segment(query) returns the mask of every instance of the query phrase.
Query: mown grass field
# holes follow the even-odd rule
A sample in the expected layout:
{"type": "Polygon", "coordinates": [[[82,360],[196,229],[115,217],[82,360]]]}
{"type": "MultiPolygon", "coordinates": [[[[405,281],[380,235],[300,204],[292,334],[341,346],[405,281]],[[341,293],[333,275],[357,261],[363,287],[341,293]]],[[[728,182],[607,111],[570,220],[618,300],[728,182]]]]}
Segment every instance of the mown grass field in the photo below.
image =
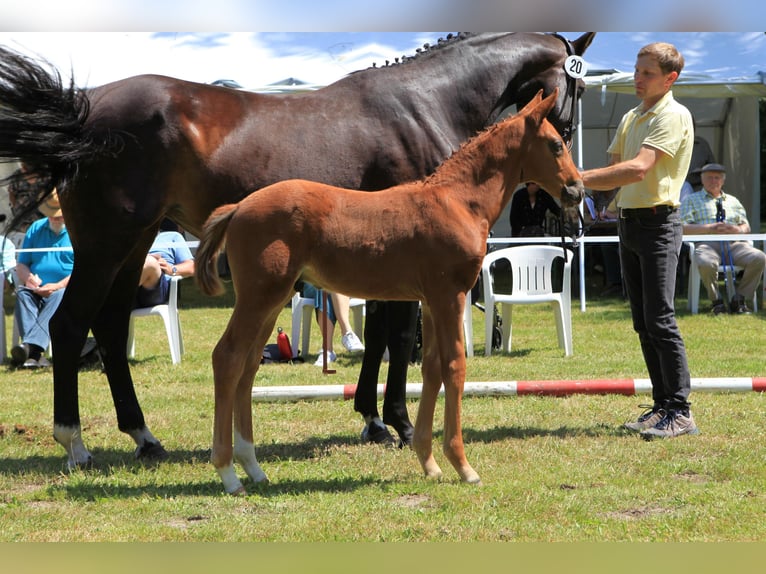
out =
{"type": "MultiPolygon", "coordinates": [[[[360,444],[361,421],[349,401],[313,401],[254,404],[257,455],[271,482],[267,487],[244,482],[251,494],[243,498],[226,496],[209,460],[213,410],[211,351],[229,318],[232,295],[212,300],[199,295],[191,281],[182,286],[182,320],[186,352],[180,365],[172,366],[159,318],[144,319],[137,322],[137,357],[131,368],[149,427],[171,453],[169,462],[148,467],[133,460],[133,442],[118,430],[105,376],[99,370],[85,370],[79,378],[84,440],[97,462],[92,470],[66,473],[64,451],[52,439],[52,372],[28,372],[0,366],[0,541],[135,541],[446,542],[757,541],[766,539],[766,395],[759,393],[696,393],[691,398],[701,435],[648,443],[619,429],[623,422],[638,415],[648,396],[466,397],[462,409],[468,458],[484,480],[480,487],[461,484],[440,451],[443,401],[438,402],[435,428],[437,457],[446,475],[440,483],[424,480],[414,452],[360,444]]],[[[573,309],[575,355],[566,359],[557,346],[552,315],[546,306],[520,306],[514,312],[514,349],[510,355],[483,356],[483,313],[474,308],[476,356],[468,360],[468,381],[615,378],[647,377],[626,304],[620,299],[590,299],[586,313],[573,309]]],[[[748,377],[765,375],[763,354],[766,332],[763,313],[740,317],[686,314],[684,299],[678,299],[679,323],[685,338],[693,377],[748,377]]],[[[312,363],[262,366],[255,385],[355,384],[362,357],[339,354],[335,375],[324,375],[312,363]]],[[[284,310],[277,324],[289,331],[289,309],[284,310]]],[[[313,326],[311,350],[319,349],[319,330],[313,326]]],[[[420,383],[419,367],[412,365],[408,380],[420,383]]],[[[408,404],[414,420],[418,401],[408,404]]]]}

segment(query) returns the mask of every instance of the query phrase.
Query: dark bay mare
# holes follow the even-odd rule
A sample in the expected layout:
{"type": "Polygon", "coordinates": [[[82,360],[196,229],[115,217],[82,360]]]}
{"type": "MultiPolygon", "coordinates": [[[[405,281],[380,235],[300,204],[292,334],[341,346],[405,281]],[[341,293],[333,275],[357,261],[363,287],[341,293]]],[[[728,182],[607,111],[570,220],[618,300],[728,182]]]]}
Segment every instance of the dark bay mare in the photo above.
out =
{"type": "Polygon", "coordinates": [[[24,161],[34,176],[50,179],[57,187],[75,255],[74,270],[59,309],[50,324],[54,358],[54,438],[67,450],[69,467],[86,466],[92,461],[81,435],[77,371],[79,354],[90,328],[98,341],[117,414],[119,429],[134,438],[138,459],[163,459],[168,454],[148,429],[133,385],[126,353],[129,315],[144,258],[162,219],[168,217],[198,236],[208,215],[219,205],[239,201],[253,190],[289,178],[307,179],[351,189],[374,191],[427,176],[466,139],[495,121],[503,109],[515,103],[524,106],[541,88],[547,95],[560,88],[549,118],[561,133],[571,128],[574,101],[584,87],[567,76],[563,67],[568,54],[583,54],[595,35],[590,32],[571,42],[556,34],[500,33],[452,37],[398,64],[356,72],[327,87],[307,94],[262,95],[153,75],[137,76],[87,90],[62,85],[59,73],[50,66],[0,46],[0,160],[24,161]]]}
{"type": "Polygon", "coordinates": [[[218,207],[207,221],[197,254],[196,278],[204,294],[223,294],[224,288],[217,275],[217,255],[224,242],[237,298],[229,324],[213,352],[215,407],[212,460],[228,493],[246,493],[232,466],[235,458],[254,482],[267,480],[253,451],[252,388],[265,346],[281,310],[292,296],[296,281],[304,279],[319,287],[367,299],[421,301],[423,310],[423,388],[412,443],[427,478],[440,478],[443,474],[432,453],[433,422],[436,399],[443,383],[445,391],[443,452],[464,482],[477,483],[480,479],[465,457],[461,428],[461,404],[466,368],[462,323],[467,291],[475,284],[484,256],[488,234],[521,181],[534,181],[559,195],[563,206],[577,205],[583,197],[583,184],[562,137],[545,118],[555,103],[557,90],[543,100],[541,91],[519,114],[496,124],[463,145],[427,179],[369,193],[303,180],[286,180],[254,192],[238,203],[218,207]]]}

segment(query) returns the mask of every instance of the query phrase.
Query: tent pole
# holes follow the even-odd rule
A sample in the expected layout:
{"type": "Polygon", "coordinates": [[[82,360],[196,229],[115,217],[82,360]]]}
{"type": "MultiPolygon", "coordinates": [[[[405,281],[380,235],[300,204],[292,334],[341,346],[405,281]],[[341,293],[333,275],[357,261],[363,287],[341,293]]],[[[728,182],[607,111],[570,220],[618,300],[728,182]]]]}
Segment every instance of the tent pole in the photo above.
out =
{"type": "MultiPolygon", "coordinates": [[[[579,291],[581,312],[586,311],[585,282],[585,244],[583,240],[578,243],[579,257],[579,291]]],[[[583,127],[582,122],[582,98],[578,99],[577,128],[576,132],[577,136],[577,164],[579,169],[583,170],[583,154],[582,131],[583,127]]],[[[583,216],[583,207],[584,201],[581,201],[578,207],[581,217],[581,221],[584,221],[583,216]]]]}

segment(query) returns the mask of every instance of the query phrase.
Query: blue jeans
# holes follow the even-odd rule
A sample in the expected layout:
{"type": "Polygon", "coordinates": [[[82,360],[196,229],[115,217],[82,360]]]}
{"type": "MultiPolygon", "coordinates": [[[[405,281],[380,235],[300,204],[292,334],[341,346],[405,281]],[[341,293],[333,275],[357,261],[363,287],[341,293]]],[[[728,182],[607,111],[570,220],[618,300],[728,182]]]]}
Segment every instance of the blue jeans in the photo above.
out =
{"type": "Polygon", "coordinates": [[[634,329],[637,333],[652,386],[652,393],[655,406],[676,410],[689,408],[690,378],[685,347],[675,316],[674,299],[677,267],[682,243],[682,224],[677,210],[666,212],[660,209],[656,214],[649,209],[632,211],[625,217],[622,211],[618,223],[623,281],[630,304],[634,329]]]}
{"type": "Polygon", "coordinates": [[[24,287],[18,289],[16,293],[17,299],[15,309],[15,317],[22,342],[32,345],[36,345],[45,350],[48,346],[50,341],[49,328],[49,322],[60,303],[65,291],[61,289],[52,293],[49,297],[42,297],[24,287]]]}

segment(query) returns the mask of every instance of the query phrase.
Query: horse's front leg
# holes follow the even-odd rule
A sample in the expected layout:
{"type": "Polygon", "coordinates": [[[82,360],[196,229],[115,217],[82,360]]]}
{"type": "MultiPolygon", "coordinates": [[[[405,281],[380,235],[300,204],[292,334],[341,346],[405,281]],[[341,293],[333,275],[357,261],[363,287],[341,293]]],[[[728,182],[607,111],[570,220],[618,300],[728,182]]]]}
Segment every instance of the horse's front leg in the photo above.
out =
{"type": "Polygon", "coordinates": [[[462,319],[465,303],[465,293],[461,292],[455,300],[445,302],[441,307],[440,311],[434,310],[433,320],[436,333],[441,361],[441,376],[445,389],[444,435],[443,449],[444,453],[465,483],[480,483],[480,477],[470,465],[465,456],[461,422],[462,400],[466,370],[466,363],[462,325],[462,319]]]}
{"type": "Polygon", "coordinates": [[[422,316],[423,342],[423,353],[421,370],[423,381],[423,386],[415,424],[412,445],[425,474],[429,478],[438,479],[442,478],[442,472],[433,455],[433,424],[435,407],[441,385],[441,372],[439,352],[430,311],[427,305],[423,303],[422,316]]]}

